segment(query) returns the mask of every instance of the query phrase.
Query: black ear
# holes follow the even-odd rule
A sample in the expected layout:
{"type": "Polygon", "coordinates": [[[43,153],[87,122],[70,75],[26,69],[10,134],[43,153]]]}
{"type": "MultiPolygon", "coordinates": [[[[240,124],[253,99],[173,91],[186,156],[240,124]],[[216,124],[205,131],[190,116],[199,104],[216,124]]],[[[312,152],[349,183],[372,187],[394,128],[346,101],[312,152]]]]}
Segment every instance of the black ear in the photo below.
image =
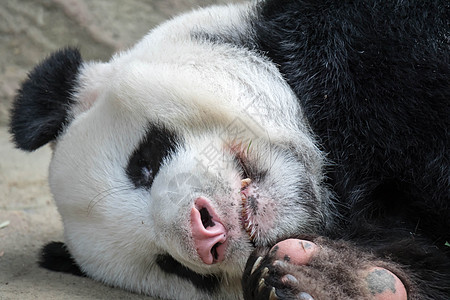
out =
{"type": "Polygon", "coordinates": [[[17,147],[29,151],[34,150],[56,138],[65,124],[68,122],[68,112],[73,102],[72,95],[77,84],[77,77],[82,61],[81,56],[78,50],[73,48],[65,48],[54,53],[38,65],[29,73],[28,78],[22,85],[14,101],[11,111],[10,128],[10,132],[17,147]]]}

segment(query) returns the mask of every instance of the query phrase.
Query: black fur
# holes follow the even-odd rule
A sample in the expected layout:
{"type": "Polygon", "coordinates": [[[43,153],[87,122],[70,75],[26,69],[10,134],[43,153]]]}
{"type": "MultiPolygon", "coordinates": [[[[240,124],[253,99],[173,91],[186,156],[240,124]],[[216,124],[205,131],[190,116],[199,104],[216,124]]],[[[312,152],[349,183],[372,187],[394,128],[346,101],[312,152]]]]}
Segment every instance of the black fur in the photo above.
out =
{"type": "Polygon", "coordinates": [[[136,188],[140,188],[141,187],[149,189],[151,188],[154,178],[157,174],[162,163],[170,154],[174,152],[179,142],[179,140],[174,133],[165,128],[152,125],[149,129],[143,140],[138,146],[130,157],[126,170],[127,177],[132,181],[136,188]]]}
{"type": "Polygon", "coordinates": [[[207,292],[212,293],[217,289],[220,283],[220,279],[218,277],[209,275],[202,275],[197,273],[186,267],[169,255],[159,255],[156,260],[157,265],[164,271],[170,274],[173,274],[181,278],[191,281],[194,286],[199,289],[203,290],[207,292]]]}
{"type": "Polygon", "coordinates": [[[66,248],[65,244],[61,242],[52,242],[43,247],[41,252],[39,264],[42,267],[54,271],[68,273],[79,276],[85,276],[75,262],[66,248]]]}
{"type": "Polygon", "coordinates": [[[444,244],[450,240],[450,170],[449,159],[450,91],[449,2],[445,0],[427,1],[343,1],[339,0],[305,1],[271,0],[260,6],[260,16],[255,25],[261,51],[279,66],[280,70],[297,95],[314,132],[332,164],[327,171],[328,183],[336,194],[345,220],[340,226],[343,230],[329,232],[329,236],[351,239],[378,252],[380,256],[390,256],[407,267],[417,276],[420,287],[430,299],[450,298],[450,248],[444,244]]]}
{"type": "Polygon", "coordinates": [[[67,48],[56,52],[39,64],[30,73],[27,80],[23,83],[14,102],[11,112],[10,129],[16,146],[24,150],[31,151],[36,149],[56,138],[64,126],[68,121],[68,111],[73,101],[71,96],[77,83],[77,77],[82,61],[79,50],[71,48],[67,48]]]}

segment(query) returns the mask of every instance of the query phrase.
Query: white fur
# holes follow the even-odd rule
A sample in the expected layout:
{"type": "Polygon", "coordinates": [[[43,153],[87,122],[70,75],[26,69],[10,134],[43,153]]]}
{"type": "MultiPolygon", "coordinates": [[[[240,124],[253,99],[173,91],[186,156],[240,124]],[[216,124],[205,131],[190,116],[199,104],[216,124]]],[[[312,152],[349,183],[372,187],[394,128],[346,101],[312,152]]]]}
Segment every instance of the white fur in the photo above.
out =
{"type": "Polygon", "coordinates": [[[247,152],[248,160],[268,172],[263,181],[253,183],[252,188],[258,191],[259,205],[269,208],[271,212],[254,219],[260,225],[255,243],[259,245],[271,245],[276,239],[305,231],[316,230],[322,223],[327,206],[325,192],[321,186],[323,157],[315,145],[296,99],[275,66],[256,53],[232,43],[211,43],[194,36],[204,33],[221,35],[225,39],[236,41],[238,33],[247,36],[251,43],[251,30],[247,21],[252,15],[254,4],[205,8],[177,17],[152,31],[132,49],[116,55],[107,63],[85,63],[79,76],[79,89],[74,97],[77,102],[71,112],[73,119],[57,142],[50,168],[50,185],[64,223],[66,243],[75,260],[88,275],[105,283],[134,291],[169,299],[241,299],[240,279],[246,260],[253,248],[240,222],[241,211],[240,186],[242,172],[232,163],[233,155],[226,146],[242,142],[241,149],[247,152]],[[183,141],[172,157],[164,162],[150,190],[136,189],[127,177],[125,171],[129,157],[142,139],[149,124],[160,124],[177,133],[183,141]],[[191,238],[189,215],[194,199],[202,195],[212,201],[218,214],[224,217],[229,239],[225,262],[205,266],[198,256],[191,238]],[[154,262],[155,255],[166,253],[199,274],[219,274],[223,280],[219,292],[211,295],[197,289],[188,281],[162,271],[154,262]],[[302,205],[301,188],[306,186],[314,193],[317,211],[311,212],[302,205]],[[202,152],[210,146],[221,151],[220,158],[203,168],[198,162],[202,160],[202,152]],[[175,186],[177,176],[193,176],[196,186],[175,186]],[[239,141],[230,130],[230,125],[240,127],[239,141]]]}

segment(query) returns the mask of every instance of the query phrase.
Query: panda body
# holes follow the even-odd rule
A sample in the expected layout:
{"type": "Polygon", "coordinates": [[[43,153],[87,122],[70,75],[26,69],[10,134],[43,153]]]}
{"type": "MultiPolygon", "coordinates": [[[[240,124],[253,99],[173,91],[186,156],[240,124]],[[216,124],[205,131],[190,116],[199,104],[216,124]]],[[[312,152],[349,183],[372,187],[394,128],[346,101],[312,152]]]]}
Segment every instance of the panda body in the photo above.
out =
{"type": "MultiPolygon", "coordinates": [[[[132,48],[116,55],[107,63],[82,62],[76,49],[64,49],[50,56],[31,73],[19,92],[12,111],[11,130],[18,148],[32,150],[48,142],[55,144],[49,175],[50,187],[64,224],[65,244],[51,244],[44,249],[44,267],[83,274],[110,285],[166,299],[242,299],[241,279],[248,257],[256,249],[265,249],[288,237],[306,236],[340,239],[358,251],[373,253],[374,257],[395,264],[411,298],[445,299],[449,294],[450,266],[449,252],[444,243],[449,237],[448,183],[449,173],[448,155],[449,89],[445,82],[449,75],[448,46],[438,28],[445,18],[438,14],[426,22],[384,35],[386,39],[375,40],[382,27],[372,30],[364,18],[372,18],[377,26],[394,11],[408,15],[418,8],[426,15],[446,5],[438,1],[427,9],[414,1],[376,6],[325,1],[318,3],[294,1],[263,1],[236,5],[209,7],[179,16],[154,29],[132,48]],[[52,254],[58,251],[68,256],[68,266],[52,263],[52,254]],[[410,45],[418,29],[425,30],[425,41],[410,45]],[[391,55],[387,47],[396,40],[404,53],[391,55]],[[399,250],[403,247],[414,247],[407,255],[399,250]],[[31,121],[26,111],[38,116],[31,121]],[[435,272],[433,279],[427,276],[428,272],[435,272]]],[[[424,17],[413,15],[408,22],[419,23],[424,17]]],[[[252,289],[243,282],[246,299],[253,298],[245,290],[252,289]]]]}

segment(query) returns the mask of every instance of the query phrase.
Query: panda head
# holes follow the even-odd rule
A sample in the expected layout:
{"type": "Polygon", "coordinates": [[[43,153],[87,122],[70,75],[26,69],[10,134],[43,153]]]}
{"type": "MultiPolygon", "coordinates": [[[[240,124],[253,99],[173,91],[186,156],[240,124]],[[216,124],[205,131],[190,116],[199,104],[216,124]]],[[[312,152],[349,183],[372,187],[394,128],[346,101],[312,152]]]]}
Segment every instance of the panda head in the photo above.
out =
{"type": "Polygon", "coordinates": [[[248,256],[255,247],[269,247],[277,241],[293,235],[320,230],[327,210],[325,192],[321,185],[322,156],[315,146],[295,97],[274,66],[258,54],[248,50],[201,41],[159,40],[163,35],[154,33],[148,36],[133,49],[115,56],[107,63],[83,62],[77,49],[68,48],[54,53],[35,68],[23,84],[13,105],[10,128],[14,141],[19,148],[30,151],[50,142],[54,150],[49,171],[49,183],[64,225],[65,245],[83,274],[111,285],[163,298],[204,299],[231,299],[241,297],[240,278],[248,256]]]}

